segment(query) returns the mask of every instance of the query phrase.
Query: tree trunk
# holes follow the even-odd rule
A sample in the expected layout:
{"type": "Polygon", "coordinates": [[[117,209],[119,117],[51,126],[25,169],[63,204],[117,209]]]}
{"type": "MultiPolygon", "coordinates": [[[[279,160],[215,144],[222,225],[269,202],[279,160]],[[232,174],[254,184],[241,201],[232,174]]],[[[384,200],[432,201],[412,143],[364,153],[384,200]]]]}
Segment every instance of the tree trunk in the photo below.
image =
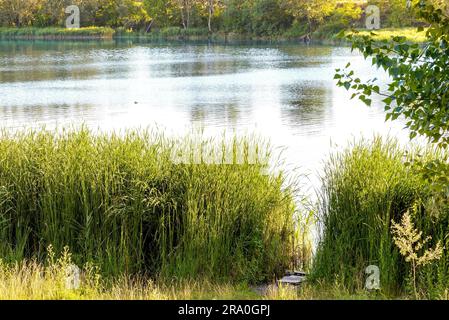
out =
{"type": "Polygon", "coordinates": [[[187,2],[186,13],[186,27],[188,30],[190,23],[190,3],[189,5],[188,1],[185,2],[187,2]]]}
{"type": "Polygon", "coordinates": [[[146,30],[146,34],[147,33],[151,31],[151,28],[153,24],[154,20],[151,20],[146,30]]]}
{"type": "Polygon", "coordinates": [[[209,32],[212,32],[211,23],[211,17],[212,15],[210,11],[209,10],[208,24],[208,28],[209,32]]]}
{"type": "Polygon", "coordinates": [[[187,28],[184,12],[184,8],[181,8],[181,15],[183,27],[184,29],[188,29],[187,28]]]}
{"type": "Polygon", "coordinates": [[[188,29],[190,24],[190,4],[189,0],[182,0],[181,5],[182,3],[180,10],[181,8],[181,14],[182,22],[184,29],[188,29]]]}
{"type": "Polygon", "coordinates": [[[208,26],[209,32],[212,32],[211,22],[213,14],[214,14],[214,5],[213,0],[209,0],[208,2],[209,6],[208,11],[209,15],[208,16],[208,26]]]}

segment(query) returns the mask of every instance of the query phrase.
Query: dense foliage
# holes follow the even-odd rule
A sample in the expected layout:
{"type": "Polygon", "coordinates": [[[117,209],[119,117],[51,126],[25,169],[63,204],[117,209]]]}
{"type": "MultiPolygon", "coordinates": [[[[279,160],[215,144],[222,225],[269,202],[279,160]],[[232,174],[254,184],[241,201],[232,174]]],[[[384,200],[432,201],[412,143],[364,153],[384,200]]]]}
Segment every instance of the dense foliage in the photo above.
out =
{"type": "MultiPolygon", "coordinates": [[[[148,31],[158,28],[176,27],[185,29],[200,28],[210,31],[218,31],[251,34],[265,36],[284,34],[292,36],[302,36],[318,30],[322,33],[333,32],[353,26],[364,27],[363,10],[367,3],[362,1],[314,0],[153,0],[26,0],[0,0],[0,25],[6,27],[14,27],[35,26],[40,27],[63,26],[66,16],[63,9],[70,4],[79,5],[81,12],[81,25],[85,27],[92,26],[122,27],[126,29],[148,31]]],[[[372,2],[380,6],[382,17],[382,25],[396,27],[415,24],[419,20],[411,19],[404,0],[376,0],[372,2]]]]}
{"type": "Polygon", "coordinates": [[[402,115],[408,121],[406,125],[410,130],[410,135],[412,139],[419,134],[427,136],[432,142],[444,147],[449,146],[449,74],[448,70],[449,62],[449,17],[441,9],[437,9],[432,5],[423,1],[417,1],[416,6],[419,17],[425,19],[430,25],[426,32],[426,41],[424,46],[406,43],[405,37],[396,37],[389,41],[376,42],[371,35],[360,36],[351,33],[347,38],[352,42],[353,48],[361,51],[366,58],[371,58],[372,64],[387,71],[391,80],[383,91],[377,84],[375,78],[365,83],[355,76],[353,71],[345,70],[336,75],[339,85],[349,89],[355,90],[354,97],[357,96],[370,106],[371,101],[368,97],[374,94],[385,95],[384,101],[388,119],[396,119],[402,115]]]}
{"type": "MultiPolygon", "coordinates": [[[[0,255],[3,261],[19,261],[25,258],[42,259],[49,244],[59,253],[65,246],[69,247],[77,264],[92,262],[107,274],[142,273],[180,279],[193,278],[254,282],[272,278],[276,273],[283,272],[292,261],[294,250],[294,221],[295,207],[291,189],[286,189],[282,174],[268,175],[262,161],[258,165],[245,159],[237,161],[235,152],[245,152],[237,146],[257,144],[249,140],[235,141],[231,144],[204,142],[203,148],[213,147],[235,160],[217,165],[204,162],[181,163],[173,157],[181,151],[189,152],[193,139],[168,139],[156,134],[132,132],[124,136],[108,135],[94,135],[85,130],[75,132],[66,132],[60,135],[50,132],[3,134],[0,139],[0,255]]],[[[262,154],[264,147],[259,145],[262,154]]]]}
{"type": "MultiPolygon", "coordinates": [[[[349,68],[350,64],[343,70],[337,70],[336,78],[339,86],[354,90],[353,97],[357,97],[369,105],[371,104],[371,95],[380,95],[384,97],[386,120],[394,120],[401,117],[406,120],[406,126],[410,131],[410,139],[421,135],[427,137],[429,141],[444,149],[449,148],[449,20],[448,7],[443,5],[435,6],[430,1],[421,1],[415,0],[414,7],[419,18],[428,23],[430,27],[426,30],[426,40],[424,45],[410,44],[402,37],[396,37],[389,41],[377,41],[370,35],[351,34],[346,38],[351,41],[353,48],[361,51],[366,58],[370,58],[373,65],[383,69],[387,72],[391,79],[384,88],[380,88],[375,78],[363,83],[349,68]]],[[[448,159],[446,158],[422,166],[424,178],[433,182],[432,189],[449,194],[449,170],[448,159]]],[[[414,159],[414,163],[421,163],[419,159],[414,159]]]]}
{"type": "MultiPolygon", "coordinates": [[[[419,167],[409,166],[404,162],[405,150],[395,141],[376,140],[372,142],[360,141],[341,153],[336,154],[326,163],[320,200],[320,220],[321,234],[313,268],[314,276],[329,283],[339,283],[350,289],[359,290],[364,289],[366,277],[365,270],[369,265],[377,265],[380,270],[381,289],[384,294],[394,296],[406,293],[413,293],[412,271],[410,266],[401,255],[394,242],[391,231],[392,221],[400,221],[405,212],[410,212],[415,225],[423,233],[423,237],[431,236],[432,240],[422,249],[433,248],[439,241],[446,249],[449,243],[449,209],[446,198],[437,196],[429,190],[428,183],[422,177],[419,167]]],[[[418,292],[428,298],[442,297],[447,292],[449,280],[449,253],[445,249],[441,259],[422,269],[416,274],[417,280],[418,292]]],[[[445,156],[442,151],[431,149],[409,149],[406,158],[410,159],[417,154],[421,155],[424,162],[428,163],[445,156]]]]}

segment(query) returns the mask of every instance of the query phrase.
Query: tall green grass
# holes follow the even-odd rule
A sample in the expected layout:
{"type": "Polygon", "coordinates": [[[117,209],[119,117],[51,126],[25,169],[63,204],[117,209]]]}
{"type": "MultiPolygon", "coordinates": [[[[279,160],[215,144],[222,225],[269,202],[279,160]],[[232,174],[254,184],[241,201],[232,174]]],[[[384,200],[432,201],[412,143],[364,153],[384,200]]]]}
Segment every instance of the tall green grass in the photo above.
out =
{"type": "Polygon", "coordinates": [[[48,27],[44,28],[36,27],[23,27],[19,28],[7,27],[0,27],[0,39],[46,39],[50,40],[63,39],[101,39],[112,38],[115,32],[113,29],[106,27],[88,27],[73,29],[58,27],[48,27]]]}
{"type": "Polygon", "coordinates": [[[25,258],[45,259],[45,248],[51,244],[60,253],[65,245],[69,247],[76,263],[94,262],[107,274],[132,273],[145,273],[170,278],[210,278],[216,280],[240,280],[255,282],[266,279],[290,266],[294,253],[294,229],[295,209],[293,189],[285,185],[283,173],[269,174],[265,162],[252,163],[245,152],[241,162],[236,158],[237,146],[256,146],[260,154],[269,157],[269,151],[255,140],[236,138],[230,141],[201,141],[206,150],[220,150],[231,155],[232,162],[217,158],[220,162],[208,165],[204,160],[192,164],[173,161],[174,152],[184,151],[191,155],[193,145],[190,138],[167,138],[160,134],[148,131],[131,131],[124,134],[93,134],[85,128],[77,131],[70,130],[57,133],[50,131],[34,131],[11,133],[3,132],[0,136],[0,256],[6,261],[19,261],[25,258]]]}
{"type": "Polygon", "coordinates": [[[218,33],[211,34],[207,28],[192,28],[186,29],[179,27],[167,27],[159,29],[155,29],[150,32],[146,33],[143,31],[133,31],[122,28],[115,29],[114,37],[119,39],[122,38],[138,38],[150,40],[202,40],[215,39],[218,37],[218,33]]]}
{"type": "MultiPolygon", "coordinates": [[[[394,139],[384,140],[377,138],[372,141],[363,140],[353,144],[344,151],[334,154],[326,164],[322,182],[323,187],[320,196],[320,232],[321,236],[313,266],[313,276],[331,283],[338,282],[350,288],[358,290],[364,288],[366,277],[365,268],[370,265],[377,265],[380,269],[381,288],[387,294],[397,294],[408,290],[410,269],[392,241],[391,228],[391,220],[399,221],[404,213],[417,204],[419,209],[414,215],[414,222],[423,233],[433,237],[432,247],[439,239],[446,245],[449,232],[447,200],[436,202],[437,197],[430,192],[417,167],[407,164],[415,157],[420,156],[423,162],[440,157],[439,152],[431,149],[416,149],[405,151],[394,139]],[[432,211],[439,211],[438,219],[432,211]]],[[[441,290],[434,295],[441,295],[443,290],[449,287],[448,268],[448,258],[447,254],[438,262],[420,273],[422,289],[431,295],[433,288],[441,290]]]]}
{"type": "Polygon", "coordinates": [[[361,29],[357,35],[357,36],[361,36],[370,35],[374,32],[373,39],[377,41],[391,41],[395,37],[405,37],[407,42],[418,43],[426,43],[427,39],[425,30],[420,32],[417,27],[411,27],[407,28],[390,28],[370,31],[370,30],[361,29]]]}

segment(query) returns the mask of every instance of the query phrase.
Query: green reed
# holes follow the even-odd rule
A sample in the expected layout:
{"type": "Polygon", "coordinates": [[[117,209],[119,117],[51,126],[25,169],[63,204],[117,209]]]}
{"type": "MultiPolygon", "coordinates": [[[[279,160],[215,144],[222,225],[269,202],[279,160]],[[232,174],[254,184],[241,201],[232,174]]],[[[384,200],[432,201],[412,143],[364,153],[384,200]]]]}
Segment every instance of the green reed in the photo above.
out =
{"type": "Polygon", "coordinates": [[[106,274],[143,273],[171,278],[194,278],[199,277],[228,280],[243,280],[252,282],[267,279],[290,266],[294,255],[295,237],[295,218],[294,189],[286,185],[283,173],[269,173],[265,161],[271,157],[268,146],[252,138],[234,138],[229,141],[202,140],[199,145],[209,152],[222,152],[213,162],[207,162],[207,153],[198,159],[187,156],[184,161],[174,161],[174,154],[181,152],[190,155],[195,147],[191,138],[168,138],[152,131],[132,131],[122,134],[94,134],[86,129],[57,132],[50,131],[3,132],[0,137],[0,255],[4,261],[16,261],[26,258],[44,259],[47,246],[51,244],[57,252],[61,252],[65,246],[69,247],[76,263],[95,262],[106,274]],[[250,161],[249,146],[260,154],[259,163],[250,161]],[[243,150],[240,162],[237,154],[243,150]]]}
{"type": "MultiPolygon", "coordinates": [[[[423,162],[442,156],[440,152],[432,149],[413,148],[407,151],[399,146],[396,140],[376,138],[372,141],[363,140],[353,144],[345,150],[331,156],[325,167],[319,201],[320,209],[320,239],[313,267],[313,276],[331,283],[338,282],[352,289],[363,289],[366,281],[365,267],[376,264],[380,269],[381,288],[385,294],[396,294],[407,290],[407,280],[410,275],[410,270],[392,241],[391,228],[391,220],[399,221],[403,214],[415,204],[419,205],[420,214],[414,217],[414,221],[425,235],[432,235],[435,242],[443,239],[446,243],[449,232],[447,204],[441,202],[436,205],[445,218],[435,219],[429,204],[435,202],[435,195],[430,192],[417,167],[408,163],[419,154],[423,162]]],[[[445,289],[448,281],[447,254],[443,260],[427,269],[421,276],[423,285],[427,278],[426,290],[445,282],[445,289]],[[437,278],[443,268],[445,274],[437,278]]]]}
{"type": "Polygon", "coordinates": [[[47,39],[51,40],[64,39],[108,39],[112,38],[115,32],[113,29],[106,27],[85,27],[77,29],[72,28],[72,29],[60,27],[48,27],[44,28],[38,27],[23,27],[19,28],[11,27],[0,27],[0,39],[8,40],[13,39],[47,39]]]}

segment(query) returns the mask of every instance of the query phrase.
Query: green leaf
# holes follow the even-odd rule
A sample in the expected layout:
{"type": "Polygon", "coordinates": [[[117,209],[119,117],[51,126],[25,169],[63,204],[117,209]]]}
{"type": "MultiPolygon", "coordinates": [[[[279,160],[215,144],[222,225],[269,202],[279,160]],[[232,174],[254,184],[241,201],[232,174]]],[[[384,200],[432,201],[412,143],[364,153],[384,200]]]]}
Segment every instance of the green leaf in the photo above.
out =
{"type": "Polygon", "coordinates": [[[392,98],[390,97],[388,97],[382,100],[385,104],[390,105],[392,102],[392,98]]]}
{"type": "MultiPolygon", "coordinates": [[[[390,77],[385,84],[388,95],[382,99],[387,120],[395,120],[402,116],[405,120],[412,139],[419,134],[424,136],[441,148],[446,148],[449,143],[449,25],[449,19],[442,10],[436,9],[431,5],[426,5],[417,8],[417,15],[423,22],[431,26],[427,31],[425,35],[427,39],[424,45],[410,44],[404,36],[396,36],[390,41],[379,42],[374,40],[370,34],[351,38],[351,49],[360,51],[364,57],[374,65],[386,71],[390,77]]],[[[357,97],[368,106],[372,105],[372,99],[370,98],[373,94],[382,95],[380,87],[374,84],[374,79],[366,81],[360,80],[354,72],[348,70],[343,81],[338,84],[348,90],[353,89],[352,99],[357,97]]],[[[422,26],[417,31],[423,31],[422,26]]],[[[352,64],[348,63],[346,69],[352,64]]]]}

